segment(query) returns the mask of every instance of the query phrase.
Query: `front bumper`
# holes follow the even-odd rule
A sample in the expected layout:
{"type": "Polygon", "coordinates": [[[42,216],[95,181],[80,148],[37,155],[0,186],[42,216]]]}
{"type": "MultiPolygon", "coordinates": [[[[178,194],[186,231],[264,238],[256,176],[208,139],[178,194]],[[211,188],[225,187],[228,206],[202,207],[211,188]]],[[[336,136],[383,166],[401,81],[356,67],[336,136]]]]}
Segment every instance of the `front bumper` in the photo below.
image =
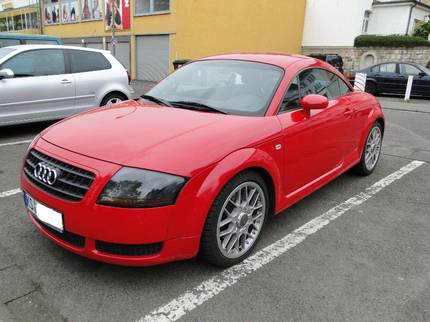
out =
{"type": "Polygon", "coordinates": [[[62,213],[64,222],[64,233],[58,233],[39,221],[29,212],[29,216],[36,227],[57,244],[73,252],[86,257],[113,264],[136,266],[154,265],[171,261],[190,258],[197,254],[199,243],[199,235],[185,233],[183,215],[187,210],[187,198],[181,203],[181,194],[187,195],[185,186],[175,205],[157,208],[139,209],[132,209],[111,207],[95,204],[98,196],[111,177],[119,170],[121,166],[90,158],[62,149],[39,138],[35,148],[39,151],[61,161],[88,171],[92,172],[96,175],[93,183],[83,199],[75,202],[63,200],[44,191],[32,184],[22,172],[21,177],[21,188],[37,200],[45,205],[62,213]]]}

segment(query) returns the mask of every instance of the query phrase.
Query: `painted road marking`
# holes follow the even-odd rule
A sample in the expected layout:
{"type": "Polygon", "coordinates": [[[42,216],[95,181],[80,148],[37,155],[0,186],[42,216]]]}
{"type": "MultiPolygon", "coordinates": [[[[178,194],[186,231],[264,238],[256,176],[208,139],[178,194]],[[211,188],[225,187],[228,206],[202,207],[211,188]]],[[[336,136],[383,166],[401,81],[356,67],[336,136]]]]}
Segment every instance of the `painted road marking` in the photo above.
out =
{"type": "Polygon", "coordinates": [[[241,263],[225,270],[183,294],[138,320],[139,322],[150,321],[176,321],[191,311],[248,275],[262,267],[301,243],[308,237],[321,229],[351,209],[362,204],[383,189],[425,163],[421,161],[413,161],[377,182],[363,191],[338,205],[300,227],[293,232],[256,253],[241,263]]]}
{"type": "Polygon", "coordinates": [[[0,192],[0,198],[3,198],[17,194],[21,192],[21,189],[17,188],[18,189],[13,189],[8,191],[2,192],[0,192]]]}
{"type": "Polygon", "coordinates": [[[32,139],[28,140],[26,140],[13,142],[5,143],[0,143],[0,147],[6,146],[17,145],[28,143],[32,142],[32,139]]]}

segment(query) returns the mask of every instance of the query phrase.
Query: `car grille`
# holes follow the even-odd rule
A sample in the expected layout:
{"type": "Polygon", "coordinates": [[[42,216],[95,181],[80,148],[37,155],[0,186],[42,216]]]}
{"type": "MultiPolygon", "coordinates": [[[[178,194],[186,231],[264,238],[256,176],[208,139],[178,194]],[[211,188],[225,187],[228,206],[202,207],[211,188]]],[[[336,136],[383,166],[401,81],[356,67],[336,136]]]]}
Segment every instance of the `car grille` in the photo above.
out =
{"type": "Polygon", "coordinates": [[[112,243],[101,241],[96,240],[95,243],[96,248],[98,251],[110,254],[126,256],[146,256],[155,254],[160,253],[163,245],[161,242],[157,243],[149,244],[120,244],[112,243]]]}
{"type": "Polygon", "coordinates": [[[53,195],[69,201],[80,201],[85,195],[94,180],[95,176],[94,174],[90,172],[55,159],[40,152],[34,149],[32,149],[28,154],[24,167],[24,171],[27,178],[35,185],[41,189],[53,195]],[[50,185],[35,177],[34,170],[38,163],[42,162],[53,168],[59,169],[61,172],[54,184],[50,185]]]}
{"type": "Polygon", "coordinates": [[[65,242],[79,248],[84,248],[85,242],[85,238],[82,236],[67,231],[63,231],[63,233],[60,232],[56,230],[45,224],[37,218],[34,215],[33,217],[44,230],[65,242]]]}

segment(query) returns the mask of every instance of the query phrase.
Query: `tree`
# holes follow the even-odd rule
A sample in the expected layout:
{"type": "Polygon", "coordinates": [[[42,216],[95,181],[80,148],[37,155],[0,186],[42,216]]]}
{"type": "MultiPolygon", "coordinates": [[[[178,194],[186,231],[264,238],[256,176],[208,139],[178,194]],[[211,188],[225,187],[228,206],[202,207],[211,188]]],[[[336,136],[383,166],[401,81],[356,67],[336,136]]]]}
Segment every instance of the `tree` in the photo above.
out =
{"type": "Polygon", "coordinates": [[[425,39],[427,40],[429,36],[430,32],[430,20],[426,22],[422,22],[418,24],[415,30],[414,35],[425,39]]]}

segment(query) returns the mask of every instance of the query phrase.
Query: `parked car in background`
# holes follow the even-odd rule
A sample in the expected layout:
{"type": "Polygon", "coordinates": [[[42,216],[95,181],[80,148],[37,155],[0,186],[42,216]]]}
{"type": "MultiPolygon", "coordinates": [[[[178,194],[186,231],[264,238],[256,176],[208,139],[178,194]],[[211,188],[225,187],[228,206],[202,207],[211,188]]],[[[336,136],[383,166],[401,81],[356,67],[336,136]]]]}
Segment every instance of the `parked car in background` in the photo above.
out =
{"type": "Polygon", "coordinates": [[[363,69],[352,71],[349,76],[350,83],[354,83],[355,73],[363,73],[367,74],[366,91],[374,95],[385,93],[390,94],[394,94],[405,95],[408,78],[411,74],[414,78],[411,95],[414,96],[430,96],[430,70],[427,68],[418,64],[405,62],[384,62],[363,69]]]}
{"type": "Polygon", "coordinates": [[[312,54],[308,56],[319,59],[328,63],[334,67],[340,72],[343,74],[344,73],[343,64],[343,60],[341,56],[337,54],[312,54]]]}
{"type": "Polygon", "coordinates": [[[63,118],[87,109],[119,102],[133,97],[134,92],[130,85],[130,78],[126,69],[108,51],[64,46],[38,45],[21,45],[16,46],[0,48],[0,125],[22,123],[63,118]]]}
{"type": "Polygon", "coordinates": [[[61,246],[80,255],[110,263],[135,266],[151,265],[193,257],[197,255],[216,265],[231,266],[247,258],[257,243],[267,218],[282,211],[351,168],[360,175],[370,175],[376,167],[380,154],[385,122],[380,105],[372,95],[354,91],[347,79],[329,64],[316,59],[297,55],[240,53],[214,56],[191,62],[175,71],[140,98],[82,113],[50,127],[34,140],[26,152],[21,178],[26,209],[33,224],[46,236],[61,246]]]}
{"type": "Polygon", "coordinates": [[[16,34],[0,33],[0,47],[13,46],[27,44],[36,44],[43,45],[41,44],[50,45],[62,45],[64,44],[63,40],[55,36],[41,35],[16,34]]]}

